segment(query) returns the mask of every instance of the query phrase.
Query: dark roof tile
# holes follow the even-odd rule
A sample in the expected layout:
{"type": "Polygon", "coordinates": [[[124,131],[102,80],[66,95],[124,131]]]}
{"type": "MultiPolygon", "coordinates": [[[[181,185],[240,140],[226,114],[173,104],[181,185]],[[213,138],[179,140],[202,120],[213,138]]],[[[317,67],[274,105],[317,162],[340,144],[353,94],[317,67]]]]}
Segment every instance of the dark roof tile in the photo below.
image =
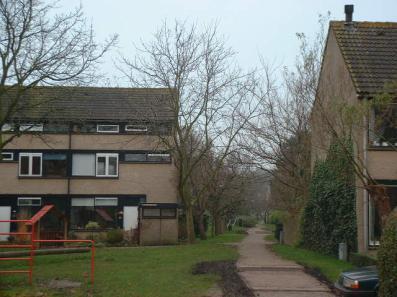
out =
{"type": "Polygon", "coordinates": [[[370,96],[382,91],[386,84],[390,82],[397,81],[397,23],[387,22],[358,22],[346,23],[342,21],[332,21],[330,25],[341,51],[354,83],[357,92],[361,95],[368,95],[370,96]]]}

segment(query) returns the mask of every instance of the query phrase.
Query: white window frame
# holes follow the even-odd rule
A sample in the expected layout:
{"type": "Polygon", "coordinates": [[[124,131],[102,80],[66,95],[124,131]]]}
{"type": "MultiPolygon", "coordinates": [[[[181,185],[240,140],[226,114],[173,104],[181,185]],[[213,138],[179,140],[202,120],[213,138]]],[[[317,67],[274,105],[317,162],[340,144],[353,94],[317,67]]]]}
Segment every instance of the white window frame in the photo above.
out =
{"type": "Polygon", "coordinates": [[[113,124],[97,124],[97,132],[100,133],[119,133],[119,125],[113,124]],[[105,126],[110,127],[116,127],[117,129],[117,131],[104,131],[99,128],[103,127],[105,126]]]}
{"type": "Polygon", "coordinates": [[[44,126],[41,122],[41,124],[28,123],[26,124],[22,124],[19,126],[19,130],[21,131],[30,132],[43,132],[44,128],[44,126]]]}
{"type": "Polygon", "coordinates": [[[18,197],[17,204],[19,206],[40,206],[42,205],[42,198],[40,197],[18,197]],[[28,200],[35,201],[39,201],[39,203],[37,204],[29,203],[31,204],[23,204],[21,205],[20,202],[22,200],[28,200]]]}
{"type": "Polygon", "coordinates": [[[4,132],[9,132],[14,131],[14,125],[9,123],[4,123],[1,128],[1,131],[4,132]]]}
{"type": "Polygon", "coordinates": [[[96,156],[96,176],[99,177],[118,177],[119,158],[119,154],[117,153],[97,153],[96,156]],[[116,157],[117,160],[116,173],[117,174],[113,175],[108,174],[109,168],[109,158],[112,157],[116,157]],[[98,174],[98,158],[100,157],[105,157],[105,173],[104,175],[98,174]]]}
{"type": "Polygon", "coordinates": [[[1,154],[3,155],[2,161],[13,161],[14,159],[14,153],[12,152],[2,152],[1,154]],[[11,156],[7,158],[3,156],[6,155],[4,154],[8,154],[11,156]]]}
{"type": "Polygon", "coordinates": [[[19,156],[19,176],[42,176],[42,166],[43,160],[42,153],[20,153],[19,156]],[[27,174],[21,174],[21,158],[26,156],[29,157],[29,173],[27,174]],[[40,174],[32,174],[33,164],[33,157],[40,157],[40,174]]]}
{"type": "Polygon", "coordinates": [[[128,132],[146,132],[148,131],[148,127],[144,125],[139,125],[127,124],[125,127],[125,131],[128,132]],[[133,128],[134,127],[136,128],[133,128]]]}

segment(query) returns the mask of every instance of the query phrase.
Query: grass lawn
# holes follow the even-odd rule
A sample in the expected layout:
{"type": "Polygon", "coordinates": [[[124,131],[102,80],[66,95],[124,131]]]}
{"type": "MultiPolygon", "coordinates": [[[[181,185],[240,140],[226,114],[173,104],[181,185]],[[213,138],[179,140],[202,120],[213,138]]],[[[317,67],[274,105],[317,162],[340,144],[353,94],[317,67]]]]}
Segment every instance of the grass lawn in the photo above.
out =
{"type": "Polygon", "coordinates": [[[354,268],[353,264],[343,261],[339,260],[333,257],[327,256],[311,251],[304,249],[286,245],[276,244],[272,248],[277,254],[286,259],[294,261],[304,266],[318,270],[332,283],[336,281],[339,275],[342,271],[354,268]]]}
{"type": "MultiPolygon", "coordinates": [[[[9,297],[38,296],[87,296],[87,292],[91,292],[90,296],[168,297],[201,296],[211,287],[219,277],[214,275],[191,275],[191,267],[200,261],[229,260],[237,259],[238,254],[235,248],[220,243],[237,242],[243,238],[242,234],[228,233],[223,235],[203,241],[193,245],[186,245],[158,247],[122,248],[97,248],[95,283],[93,289],[88,285],[81,286],[82,288],[65,291],[61,290],[48,289],[44,284],[50,280],[58,278],[79,281],[84,281],[84,273],[89,272],[90,259],[90,253],[80,254],[37,256],[35,260],[34,283],[33,287],[27,286],[27,276],[9,276],[2,275],[0,281],[0,296],[9,297]]],[[[6,267],[8,269],[15,269],[19,267],[15,265],[6,267]]],[[[0,270],[5,268],[4,264],[0,263],[0,270]]]]}

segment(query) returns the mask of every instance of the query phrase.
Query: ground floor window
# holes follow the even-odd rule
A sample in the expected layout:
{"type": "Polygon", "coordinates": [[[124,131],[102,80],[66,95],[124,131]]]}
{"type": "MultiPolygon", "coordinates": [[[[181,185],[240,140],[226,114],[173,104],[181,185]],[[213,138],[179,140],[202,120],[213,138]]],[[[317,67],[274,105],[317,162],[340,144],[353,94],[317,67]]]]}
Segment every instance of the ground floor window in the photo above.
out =
{"type": "Polygon", "coordinates": [[[116,228],[118,225],[118,197],[97,197],[95,198],[72,198],[71,203],[71,228],[83,230],[88,229],[105,229],[116,228]]]}
{"type": "MultiPolygon", "coordinates": [[[[369,246],[375,246],[379,245],[380,239],[382,234],[380,214],[376,208],[373,199],[369,196],[368,211],[368,224],[369,246]]],[[[397,186],[388,186],[387,189],[387,193],[390,199],[390,205],[392,210],[397,207],[397,186]]]]}

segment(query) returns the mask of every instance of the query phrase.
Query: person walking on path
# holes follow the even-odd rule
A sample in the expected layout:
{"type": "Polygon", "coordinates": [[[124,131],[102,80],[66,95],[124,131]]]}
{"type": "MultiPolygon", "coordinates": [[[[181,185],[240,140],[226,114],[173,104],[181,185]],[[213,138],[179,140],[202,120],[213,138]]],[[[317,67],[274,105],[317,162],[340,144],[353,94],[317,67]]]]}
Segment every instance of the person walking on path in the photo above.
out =
{"type": "Polygon", "coordinates": [[[323,284],[313,277],[305,273],[303,267],[294,262],[282,259],[270,250],[271,241],[264,240],[264,237],[270,233],[259,228],[255,227],[248,230],[248,234],[244,240],[239,244],[239,250],[240,256],[237,263],[237,267],[240,276],[251,290],[253,290],[255,296],[262,297],[331,297],[335,296],[326,285],[323,284]]]}

